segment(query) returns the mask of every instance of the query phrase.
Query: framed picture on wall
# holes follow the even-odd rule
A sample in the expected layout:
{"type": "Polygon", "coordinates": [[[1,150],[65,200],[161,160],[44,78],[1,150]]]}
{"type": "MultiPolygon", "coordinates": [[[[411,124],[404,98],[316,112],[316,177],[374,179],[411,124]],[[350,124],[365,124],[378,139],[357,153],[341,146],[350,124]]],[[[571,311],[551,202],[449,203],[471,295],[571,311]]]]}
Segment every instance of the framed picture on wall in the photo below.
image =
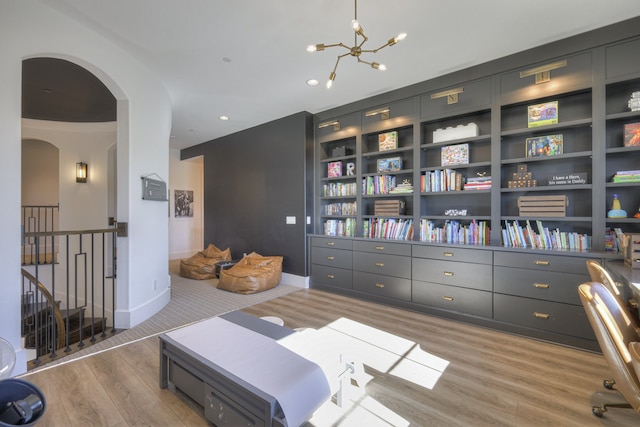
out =
{"type": "Polygon", "coordinates": [[[187,217],[193,217],[193,208],[194,194],[193,190],[174,190],[174,214],[176,218],[187,217]]]}

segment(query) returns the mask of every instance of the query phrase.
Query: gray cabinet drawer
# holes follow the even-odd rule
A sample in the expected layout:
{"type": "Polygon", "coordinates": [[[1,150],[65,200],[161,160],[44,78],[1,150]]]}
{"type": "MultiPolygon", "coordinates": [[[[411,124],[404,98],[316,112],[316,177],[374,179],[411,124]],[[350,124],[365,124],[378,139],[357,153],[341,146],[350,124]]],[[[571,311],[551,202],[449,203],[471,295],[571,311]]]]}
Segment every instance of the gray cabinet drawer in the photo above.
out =
{"type": "Polygon", "coordinates": [[[412,301],[416,303],[452,311],[488,318],[492,318],[493,314],[492,305],[492,293],[490,292],[433,283],[418,281],[412,281],[412,301]]]}
{"type": "Polygon", "coordinates": [[[640,39],[630,41],[612,46],[606,47],[606,79],[617,78],[637,74],[640,69],[640,57],[637,52],[640,52],[640,39]]]}
{"type": "Polygon", "coordinates": [[[494,264],[503,266],[548,271],[564,272],[580,274],[584,274],[587,272],[586,267],[586,261],[591,258],[557,255],[553,255],[545,253],[526,253],[504,252],[497,251],[494,255],[494,264]]]}
{"type": "Polygon", "coordinates": [[[375,295],[407,301],[411,301],[411,280],[402,278],[381,275],[357,271],[353,272],[353,285],[354,289],[374,295],[375,295]]]}
{"type": "Polygon", "coordinates": [[[411,278],[411,258],[402,256],[394,255],[377,254],[362,252],[353,252],[353,269],[366,272],[391,276],[402,277],[409,279],[411,278]]]}
{"type": "Polygon", "coordinates": [[[396,243],[377,242],[355,241],[353,243],[353,250],[358,251],[376,253],[398,255],[411,256],[411,244],[396,243]]]}
{"type": "Polygon", "coordinates": [[[501,104],[508,104],[530,100],[532,90],[535,86],[535,96],[538,98],[566,93],[577,90],[591,87],[592,83],[592,60],[590,51],[580,54],[543,62],[522,67],[515,71],[507,73],[502,75],[500,83],[501,89],[501,104]],[[567,60],[566,66],[559,68],[550,71],[551,82],[556,82],[553,84],[542,84],[536,85],[534,75],[521,78],[519,73],[541,66],[549,65],[563,59],[567,60]]]}
{"type": "Polygon", "coordinates": [[[421,118],[427,120],[437,116],[448,115],[461,111],[466,111],[475,110],[490,105],[492,99],[491,94],[491,79],[478,80],[480,81],[468,82],[462,84],[440,89],[421,96],[420,100],[421,104],[421,118]],[[448,96],[440,96],[443,92],[452,90],[456,91],[463,90],[458,95],[458,102],[448,104],[448,96]],[[432,98],[435,94],[436,98],[432,98]]]}
{"type": "Polygon", "coordinates": [[[412,264],[412,279],[417,280],[457,286],[474,289],[490,291],[493,289],[492,282],[492,266],[483,264],[472,264],[450,261],[446,261],[414,258],[412,264]]]}
{"type": "Polygon", "coordinates": [[[595,336],[587,318],[583,306],[578,306],[500,294],[494,294],[494,319],[523,326],[566,335],[595,340],[595,336]]]}
{"type": "Polygon", "coordinates": [[[581,304],[578,293],[578,286],[581,284],[590,280],[587,274],[564,273],[545,271],[534,271],[525,269],[497,266],[494,269],[494,292],[521,296],[551,301],[563,302],[577,305],[581,304]]]}
{"type": "Polygon", "coordinates": [[[315,237],[311,237],[311,246],[316,247],[324,247],[337,249],[341,249],[352,250],[352,240],[346,239],[333,238],[315,237]]]}
{"type": "Polygon", "coordinates": [[[353,274],[351,270],[321,265],[313,264],[311,270],[311,280],[313,284],[320,284],[338,287],[348,289],[352,289],[352,280],[353,274]]]}
{"type": "Polygon", "coordinates": [[[425,245],[412,245],[412,253],[413,257],[446,260],[460,262],[467,262],[483,264],[491,264],[493,259],[493,255],[491,250],[486,250],[462,248],[425,245]]]}
{"type": "Polygon", "coordinates": [[[314,247],[312,250],[312,254],[311,259],[313,264],[318,264],[335,267],[351,269],[352,267],[352,251],[348,250],[333,249],[329,248],[314,247]]]}

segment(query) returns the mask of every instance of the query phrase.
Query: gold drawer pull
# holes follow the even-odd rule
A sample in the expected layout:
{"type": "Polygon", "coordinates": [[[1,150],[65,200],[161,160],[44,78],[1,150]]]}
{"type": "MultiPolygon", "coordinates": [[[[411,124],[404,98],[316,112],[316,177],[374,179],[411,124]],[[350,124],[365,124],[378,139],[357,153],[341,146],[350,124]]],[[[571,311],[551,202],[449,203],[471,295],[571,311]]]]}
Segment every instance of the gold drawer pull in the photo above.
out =
{"type": "Polygon", "coordinates": [[[445,271],[442,273],[446,276],[450,276],[450,277],[454,276],[454,273],[452,272],[445,271]]]}
{"type": "Polygon", "coordinates": [[[378,267],[384,267],[384,263],[378,262],[377,262],[374,264],[378,267]]]}
{"type": "Polygon", "coordinates": [[[333,260],[336,258],[333,256],[327,256],[327,259],[329,260],[333,260]]]}
{"type": "Polygon", "coordinates": [[[375,249],[380,251],[384,250],[384,246],[376,246],[375,249]]]}
{"type": "Polygon", "coordinates": [[[550,261],[536,260],[535,263],[535,265],[545,266],[549,266],[550,265],[550,261]]]}
{"type": "Polygon", "coordinates": [[[335,245],[335,242],[331,241],[326,243],[328,244],[326,245],[333,246],[335,245]]]}
{"type": "Polygon", "coordinates": [[[384,288],[385,285],[380,283],[376,283],[375,286],[379,288],[384,288]]]}
{"type": "Polygon", "coordinates": [[[448,257],[452,257],[455,255],[451,252],[445,252],[444,251],[443,256],[448,257]]]}
{"type": "Polygon", "coordinates": [[[550,286],[549,284],[541,283],[535,283],[532,285],[536,288],[542,289],[546,289],[550,288],[550,286]]]}
{"type": "Polygon", "coordinates": [[[549,319],[550,315],[545,313],[534,312],[534,316],[537,318],[544,319],[549,319]]]}
{"type": "Polygon", "coordinates": [[[334,279],[334,275],[333,274],[329,274],[328,273],[327,278],[332,279],[334,279]]]}
{"type": "Polygon", "coordinates": [[[449,296],[443,296],[442,298],[447,301],[454,301],[454,298],[449,296]]]}

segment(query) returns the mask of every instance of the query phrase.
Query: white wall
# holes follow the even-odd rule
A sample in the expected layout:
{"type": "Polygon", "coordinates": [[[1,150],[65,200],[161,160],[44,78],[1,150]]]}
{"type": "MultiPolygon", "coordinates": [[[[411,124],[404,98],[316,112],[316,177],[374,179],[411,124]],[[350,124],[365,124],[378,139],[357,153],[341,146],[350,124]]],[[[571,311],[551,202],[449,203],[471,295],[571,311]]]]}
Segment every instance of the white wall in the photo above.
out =
{"type": "Polygon", "coordinates": [[[59,175],[60,230],[78,230],[101,229],[107,227],[107,184],[108,148],[116,142],[116,123],[70,123],[23,119],[22,134],[22,139],[36,139],[48,142],[59,149],[59,163],[57,168],[59,175]],[[81,161],[88,164],[88,178],[86,183],[77,183],[75,179],[75,164],[81,161]]]}
{"type": "Polygon", "coordinates": [[[182,161],[180,159],[180,151],[173,148],[170,152],[170,178],[169,185],[170,195],[169,244],[169,259],[180,259],[189,257],[198,251],[204,250],[203,195],[203,169],[204,165],[203,158],[199,157],[182,161]],[[174,202],[174,190],[190,190],[194,191],[193,217],[175,217],[174,202]]]}
{"type": "Polygon", "coordinates": [[[166,90],[150,70],[142,66],[134,57],[100,36],[39,2],[0,0],[0,76],[0,178],[4,208],[0,210],[0,271],[4,272],[0,285],[0,336],[8,340],[17,350],[16,374],[26,371],[26,356],[20,345],[20,186],[17,181],[21,175],[21,69],[23,59],[45,56],[69,60],[86,68],[97,76],[113,93],[118,102],[117,152],[118,220],[129,223],[129,236],[118,240],[118,270],[116,328],[126,328],[136,325],[156,312],[170,300],[168,265],[168,229],[167,202],[142,201],[140,177],[153,173],[168,181],[169,171],[169,134],[171,126],[171,104],[166,90]]]}

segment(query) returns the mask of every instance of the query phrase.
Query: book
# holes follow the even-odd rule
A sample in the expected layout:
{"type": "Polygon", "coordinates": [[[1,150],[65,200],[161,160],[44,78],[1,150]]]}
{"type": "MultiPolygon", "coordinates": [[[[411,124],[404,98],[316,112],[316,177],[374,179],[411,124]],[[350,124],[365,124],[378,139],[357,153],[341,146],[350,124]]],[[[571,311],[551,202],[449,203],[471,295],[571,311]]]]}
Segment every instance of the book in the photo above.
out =
{"type": "Polygon", "coordinates": [[[397,131],[388,132],[384,133],[378,135],[378,151],[387,151],[399,148],[398,147],[398,135],[397,131]]]}
{"type": "Polygon", "coordinates": [[[328,167],[327,176],[330,178],[337,177],[341,177],[342,175],[342,164],[341,160],[336,162],[330,162],[328,163],[328,167]]]}
{"type": "Polygon", "coordinates": [[[551,156],[563,154],[563,134],[558,134],[554,135],[550,135],[528,138],[527,137],[525,146],[526,152],[526,157],[551,156]]]}
{"type": "Polygon", "coordinates": [[[441,165],[444,166],[465,164],[469,164],[469,144],[466,143],[464,144],[453,145],[442,147],[441,152],[441,165]]]}
{"type": "Polygon", "coordinates": [[[528,106],[528,128],[543,126],[558,123],[558,101],[553,101],[549,102],[528,106]]]}
{"type": "Polygon", "coordinates": [[[640,123],[629,123],[624,125],[624,147],[640,146],[640,123]]]}

